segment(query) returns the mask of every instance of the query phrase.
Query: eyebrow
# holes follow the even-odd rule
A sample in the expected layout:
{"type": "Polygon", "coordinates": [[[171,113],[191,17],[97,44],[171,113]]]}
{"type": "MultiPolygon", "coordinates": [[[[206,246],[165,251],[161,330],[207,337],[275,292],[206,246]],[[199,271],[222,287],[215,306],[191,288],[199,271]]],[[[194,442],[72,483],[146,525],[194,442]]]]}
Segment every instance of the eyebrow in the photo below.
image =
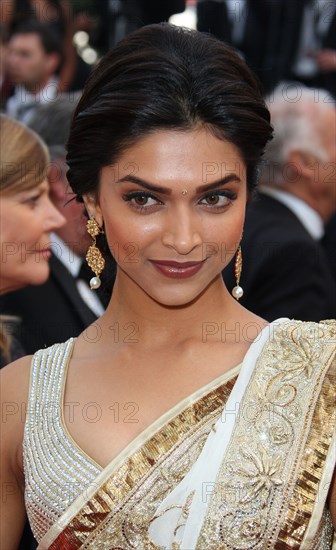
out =
{"type": "Polygon", "coordinates": [[[49,191],[49,186],[47,183],[41,182],[40,184],[32,186],[32,187],[18,191],[18,193],[16,194],[24,196],[29,195],[33,193],[40,193],[45,191],[49,191]]]}
{"type": "MultiPolygon", "coordinates": [[[[117,183],[122,183],[126,182],[133,183],[142,187],[148,190],[158,193],[168,195],[172,195],[172,190],[168,188],[152,184],[136,176],[129,174],[117,181],[117,183]]],[[[234,181],[241,182],[241,180],[238,175],[234,173],[231,173],[226,176],[209,184],[202,185],[196,188],[196,193],[201,193],[212,190],[216,188],[227,184],[234,181]]]]}

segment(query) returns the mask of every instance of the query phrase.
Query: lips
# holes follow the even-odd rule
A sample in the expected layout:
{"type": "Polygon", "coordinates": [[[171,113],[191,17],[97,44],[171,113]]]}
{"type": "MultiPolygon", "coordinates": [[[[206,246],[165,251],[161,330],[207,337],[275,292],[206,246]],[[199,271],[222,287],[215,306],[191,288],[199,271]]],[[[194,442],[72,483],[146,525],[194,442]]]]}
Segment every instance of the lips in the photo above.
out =
{"type": "Polygon", "coordinates": [[[49,248],[45,248],[47,249],[43,249],[38,252],[44,256],[49,258],[51,255],[51,249],[49,248]]]}
{"type": "Polygon", "coordinates": [[[44,248],[40,247],[30,251],[30,255],[31,254],[36,256],[37,255],[41,256],[46,259],[49,259],[51,256],[51,247],[49,246],[45,246],[44,248]]]}
{"type": "Polygon", "coordinates": [[[178,262],[169,260],[167,261],[156,261],[152,260],[151,262],[154,267],[161,273],[167,277],[176,279],[181,278],[187,278],[192,276],[195,274],[203,267],[205,260],[197,262],[178,262]]]}

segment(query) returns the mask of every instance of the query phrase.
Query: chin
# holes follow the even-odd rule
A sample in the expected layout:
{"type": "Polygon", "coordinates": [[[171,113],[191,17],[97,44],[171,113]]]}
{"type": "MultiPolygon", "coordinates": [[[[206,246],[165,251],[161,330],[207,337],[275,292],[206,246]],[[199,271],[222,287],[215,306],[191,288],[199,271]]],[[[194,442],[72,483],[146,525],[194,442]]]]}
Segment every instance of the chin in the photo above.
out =
{"type": "Polygon", "coordinates": [[[43,268],[42,266],[38,269],[35,268],[34,273],[28,274],[30,273],[26,273],[26,282],[21,286],[36,286],[44,284],[48,279],[50,274],[50,270],[48,265],[46,264],[43,268]]]}
{"type": "Polygon", "coordinates": [[[163,306],[173,308],[186,307],[193,304],[200,296],[202,296],[206,289],[204,289],[197,293],[173,292],[168,290],[165,292],[163,292],[157,296],[153,292],[147,293],[154,301],[163,306]]]}

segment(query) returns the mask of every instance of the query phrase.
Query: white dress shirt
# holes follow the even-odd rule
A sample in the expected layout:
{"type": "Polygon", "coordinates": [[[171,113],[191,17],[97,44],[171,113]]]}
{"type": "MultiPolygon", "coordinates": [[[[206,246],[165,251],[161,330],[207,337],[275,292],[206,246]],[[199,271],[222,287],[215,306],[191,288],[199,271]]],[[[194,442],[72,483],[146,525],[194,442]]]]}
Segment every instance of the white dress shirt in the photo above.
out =
{"type": "Polygon", "coordinates": [[[233,44],[240,44],[243,38],[245,29],[246,22],[247,12],[246,0],[225,0],[226,4],[228,17],[230,21],[231,25],[232,33],[232,40],[233,44]]]}
{"type": "Polygon", "coordinates": [[[75,280],[78,291],[86,305],[90,308],[93,313],[98,316],[98,317],[104,313],[104,307],[95,293],[89,287],[88,283],[82,279],[77,279],[83,261],[85,261],[73,252],[56,234],[52,233],[51,235],[52,247],[52,251],[57,258],[66,268],[75,280]]]}
{"type": "Polygon", "coordinates": [[[8,100],[6,106],[6,114],[15,119],[25,124],[29,124],[30,121],[34,113],[35,108],[40,104],[45,104],[53,101],[57,98],[58,92],[58,79],[55,77],[51,77],[45,87],[36,94],[33,94],[27,91],[23,85],[16,85],[14,93],[8,100]]]}
{"type": "Polygon", "coordinates": [[[259,191],[264,194],[274,198],[289,208],[299,220],[314,240],[318,241],[324,236],[324,224],[321,217],[317,212],[301,199],[287,192],[277,189],[271,188],[264,186],[259,186],[259,191]]]}
{"type": "Polygon", "coordinates": [[[318,71],[318,65],[313,54],[321,49],[322,38],[327,32],[336,8],[336,3],[329,0],[316,0],[306,4],[304,8],[302,19],[300,35],[298,48],[293,68],[293,73],[300,77],[313,77],[318,71]]]}

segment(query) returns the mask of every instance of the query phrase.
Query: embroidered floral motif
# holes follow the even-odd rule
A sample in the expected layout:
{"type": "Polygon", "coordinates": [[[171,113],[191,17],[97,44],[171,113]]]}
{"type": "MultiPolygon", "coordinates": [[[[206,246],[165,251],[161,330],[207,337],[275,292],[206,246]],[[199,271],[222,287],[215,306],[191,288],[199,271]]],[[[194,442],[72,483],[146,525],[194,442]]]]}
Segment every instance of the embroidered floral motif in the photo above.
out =
{"type": "MultiPolygon", "coordinates": [[[[266,345],[259,359],[248,389],[240,406],[237,422],[217,479],[202,529],[197,542],[197,549],[218,550],[239,550],[275,548],[290,502],[302,495],[296,485],[299,464],[305,455],[305,446],[314,412],[314,403],[319,394],[321,381],[328,367],[334,348],[325,344],[328,340],[328,326],[290,321],[280,326],[266,345]]],[[[309,520],[307,510],[314,505],[312,500],[304,506],[305,514],[299,517],[302,524],[299,532],[296,524],[294,531],[295,541],[302,539],[309,520]]],[[[292,548],[299,548],[301,544],[288,544],[292,548]]]]}
{"type": "Polygon", "coordinates": [[[303,328],[300,326],[295,327],[289,335],[285,335],[274,349],[270,348],[270,353],[274,354],[274,364],[272,365],[280,374],[283,382],[295,379],[297,377],[303,375],[307,380],[311,379],[312,373],[319,368],[324,345],[323,339],[318,338],[323,333],[316,324],[309,329],[303,332],[303,328]]]}
{"type": "Polygon", "coordinates": [[[253,501],[259,497],[265,506],[270,491],[272,487],[281,485],[284,482],[277,476],[281,468],[282,457],[280,455],[270,458],[261,444],[258,449],[259,454],[251,452],[240,450],[241,456],[245,457],[249,464],[249,467],[236,469],[236,474],[240,475],[244,481],[244,486],[245,494],[241,494],[240,502],[243,504],[253,501]]]}

